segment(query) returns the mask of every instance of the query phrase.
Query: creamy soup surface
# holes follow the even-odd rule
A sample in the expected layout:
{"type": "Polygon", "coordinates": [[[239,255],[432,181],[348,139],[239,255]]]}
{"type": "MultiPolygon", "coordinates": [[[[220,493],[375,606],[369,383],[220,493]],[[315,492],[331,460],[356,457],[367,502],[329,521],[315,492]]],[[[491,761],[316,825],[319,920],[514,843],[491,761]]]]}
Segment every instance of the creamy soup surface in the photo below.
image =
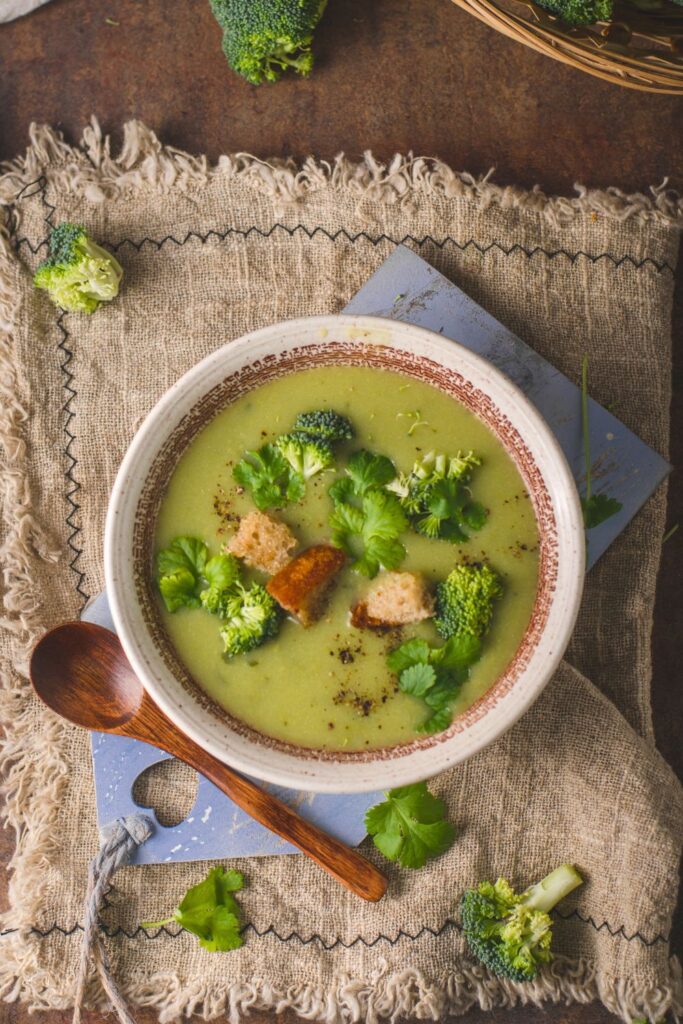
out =
{"type": "MultiPolygon", "coordinates": [[[[490,512],[485,526],[462,544],[428,539],[410,530],[400,536],[408,551],[400,570],[420,572],[432,583],[443,579],[462,558],[488,560],[504,580],[505,596],[498,603],[480,660],[474,665],[453,706],[455,715],[463,712],[494,683],[511,660],[528,625],[536,593],[538,568],[538,534],[532,506],[517,468],[487,427],[455,400],[427,384],[393,372],[371,368],[339,366],[305,370],[261,386],[225,408],[197,436],[177,464],[160,507],[156,529],[157,551],[182,534],[204,539],[213,556],[235,531],[236,518],[254,509],[248,493],[239,494],[231,470],[244,454],[290,429],[298,412],[331,408],[351,419],[357,437],[337,447],[339,464],[360,447],[390,456],[399,471],[409,472],[415,460],[433,449],[451,454],[472,449],[483,461],[472,477],[471,495],[490,512]]],[[[217,619],[203,609],[182,609],[170,615],[160,604],[164,625],[178,654],[199,686],[233,715],[260,732],[303,747],[352,750],[391,746],[412,740],[427,715],[424,701],[399,691],[386,663],[387,652],[412,636],[422,636],[434,644],[442,642],[430,620],[381,635],[349,626],[349,609],[372,584],[347,566],[338,577],[322,618],[308,629],[286,618],[278,636],[250,653],[225,659],[217,619]]],[[[287,524],[303,547],[330,540],[328,521],[332,506],[327,490],[339,471],[326,471],[308,482],[304,501],[270,512],[287,524]]],[[[264,575],[246,569],[245,579],[265,581],[264,575]]]]}

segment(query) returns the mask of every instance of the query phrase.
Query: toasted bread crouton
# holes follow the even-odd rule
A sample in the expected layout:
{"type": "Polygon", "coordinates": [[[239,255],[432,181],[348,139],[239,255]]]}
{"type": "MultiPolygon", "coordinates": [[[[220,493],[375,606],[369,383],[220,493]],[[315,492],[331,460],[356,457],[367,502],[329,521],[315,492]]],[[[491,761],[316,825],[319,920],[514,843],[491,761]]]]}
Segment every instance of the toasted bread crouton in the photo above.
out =
{"type": "Polygon", "coordinates": [[[324,544],[311,546],[295,557],[267,582],[266,588],[271,595],[283,608],[294,616],[305,626],[312,624],[322,613],[325,597],[335,576],[344,564],[345,556],[338,548],[324,544]]]}
{"type": "Polygon", "coordinates": [[[385,628],[419,622],[434,615],[434,602],[427,590],[423,576],[408,572],[386,572],[381,575],[363,600],[352,609],[351,622],[357,628],[385,628]]]}
{"type": "Polygon", "coordinates": [[[260,511],[254,510],[240,520],[239,529],[227,546],[230,552],[245,561],[247,565],[273,575],[283,568],[291,558],[291,553],[297,545],[297,541],[286,525],[260,511]]]}

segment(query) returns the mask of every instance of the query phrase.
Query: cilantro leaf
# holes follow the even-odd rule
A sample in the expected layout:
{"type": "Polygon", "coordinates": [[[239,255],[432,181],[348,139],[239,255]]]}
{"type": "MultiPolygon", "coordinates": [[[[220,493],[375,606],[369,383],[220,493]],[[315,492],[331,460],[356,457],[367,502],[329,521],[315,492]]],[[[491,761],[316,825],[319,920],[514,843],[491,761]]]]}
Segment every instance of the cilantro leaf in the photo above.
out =
{"type": "Polygon", "coordinates": [[[332,529],[332,539],[334,544],[341,548],[355,560],[353,566],[356,571],[373,578],[381,567],[392,569],[398,567],[405,556],[405,548],[398,538],[407,525],[405,514],[396,495],[384,491],[371,489],[365,491],[360,499],[360,505],[347,502],[341,498],[351,494],[348,485],[338,486],[344,481],[338,481],[328,490],[335,503],[329,522],[332,529]]]}
{"type": "Polygon", "coordinates": [[[202,573],[208,556],[208,548],[204,542],[196,538],[183,536],[174,539],[168,548],[160,550],[157,557],[157,566],[159,575],[170,575],[182,569],[192,572],[197,578],[202,573]]]}
{"type": "Polygon", "coordinates": [[[433,667],[427,664],[415,664],[401,672],[399,680],[399,686],[401,691],[417,697],[423,697],[434,685],[436,681],[436,673],[433,667]]]}
{"type": "Polygon", "coordinates": [[[230,590],[239,582],[240,576],[239,564],[234,556],[230,554],[220,554],[208,560],[204,569],[204,576],[209,586],[200,593],[201,604],[209,611],[215,614],[219,613],[224,603],[226,591],[230,590]]]}
{"type": "Polygon", "coordinates": [[[403,670],[417,664],[425,664],[429,663],[431,649],[427,641],[421,638],[413,638],[400,645],[389,653],[387,657],[387,664],[391,671],[400,675],[403,670]]]}
{"type": "Polygon", "coordinates": [[[243,877],[241,873],[218,866],[211,869],[203,881],[190,888],[171,917],[161,921],[143,923],[142,928],[159,927],[176,921],[181,927],[197,936],[201,946],[209,951],[226,951],[238,948],[244,944],[240,932],[240,908],[232,893],[243,888],[243,877]]]}
{"type": "Polygon", "coordinates": [[[361,450],[352,455],[345,469],[352,483],[354,492],[358,497],[362,497],[367,491],[373,488],[380,488],[391,481],[396,477],[396,470],[392,461],[388,457],[372,453],[366,450],[361,450]]]}
{"type": "Polygon", "coordinates": [[[193,608],[201,606],[200,599],[197,595],[197,579],[191,571],[186,569],[180,569],[173,573],[160,577],[158,582],[161,595],[167,610],[172,613],[183,607],[193,608]]]}
{"type": "Polygon", "coordinates": [[[166,548],[160,550],[157,556],[157,575],[160,592],[168,612],[174,612],[183,607],[195,608],[201,606],[199,593],[202,583],[202,577],[208,554],[208,549],[204,541],[191,537],[178,537],[166,548]]]}
{"type": "Polygon", "coordinates": [[[387,663],[390,670],[399,676],[399,690],[423,699],[432,714],[419,726],[418,732],[433,733],[445,730],[452,722],[452,703],[457,696],[461,686],[467,679],[470,667],[481,655],[481,640],[470,634],[460,634],[450,638],[442,647],[430,647],[426,640],[415,638],[404,643],[387,655],[387,663]]]}
{"type": "Polygon", "coordinates": [[[602,493],[598,494],[594,494],[589,498],[585,497],[581,499],[581,503],[585,529],[591,529],[596,527],[620,511],[623,506],[619,501],[602,493]]]}
{"type": "Polygon", "coordinates": [[[613,516],[622,509],[623,505],[619,501],[604,494],[592,494],[592,472],[590,448],[590,440],[588,398],[588,356],[584,355],[582,362],[581,403],[582,426],[586,483],[585,494],[581,499],[581,504],[585,529],[592,529],[613,516]]]}
{"type": "Polygon", "coordinates": [[[365,817],[366,828],[376,846],[387,859],[399,862],[402,866],[414,869],[424,866],[427,860],[439,856],[451,846],[455,838],[455,829],[445,818],[445,804],[431,794],[425,782],[387,791],[383,802],[369,809],[365,817]]]}
{"type": "Polygon", "coordinates": [[[247,451],[241,461],[233,467],[233,476],[239,485],[250,491],[253,499],[258,508],[262,510],[275,506],[281,506],[301,499],[305,491],[305,483],[302,476],[294,471],[277,446],[272,444],[265,444],[260,449],[247,451]]]}

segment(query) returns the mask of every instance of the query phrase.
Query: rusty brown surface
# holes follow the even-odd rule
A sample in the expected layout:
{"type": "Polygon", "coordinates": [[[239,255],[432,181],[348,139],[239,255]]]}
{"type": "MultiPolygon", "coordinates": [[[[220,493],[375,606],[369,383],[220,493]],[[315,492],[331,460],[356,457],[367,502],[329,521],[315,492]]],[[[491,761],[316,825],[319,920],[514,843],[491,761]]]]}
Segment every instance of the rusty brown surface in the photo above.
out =
{"type": "MultiPolygon", "coordinates": [[[[355,157],[368,147],[383,159],[400,150],[440,156],[455,167],[478,173],[497,165],[496,180],[528,187],[537,183],[548,192],[568,192],[576,180],[598,187],[612,185],[639,192],[669,176],[672,185],[683,191],[683,100],[623,90],[600,82],[539,55],[493,32],[446,0],[332,0],[317,37],[318,65],[310,80],[289,79],[274,86],[253,87],[231,74],[220,51],[220,33],[204,0],[54,0],[43,9],[0,30],[0,160],[24,149],[30,120],[56,123],[73,142],[93,112],[117,140],[121,123],[132,116],[144,120],[169,143],[214,157],[225,151],[244,150],[260,155],[331,156],[342,150],[355,157]]],[[[654,640],[654,712],[658,747],[683,776],[680,723],[683,718],[683,689],[680,685],[680,637],[683,633],[683,576],[680,572],[683,529],[665,545],[659,583],[654,640]]],[[[596,1004],[581,1007],[466,1014],[468,1024],[605,1024],[617,1020],[596,1004]]],[[[679,270],[674,328],[674,395],[683,396],[683,275],[679,270]]],[[[675,473],[670,485],[670,524],[683,520],[683,486],[675,473]]],[[[0,1004],[2,1024],[28,1024],[27,1010],[17,1005],[0,1004]]],[[[683,425],[675,416],[672,440],[672,462],[683,460],[683,425]]],[[[31,1018],[39,1024],[68,1024],[69,1014],[53,1013],[31,1018]]],[[[13,841],[0,835],[0,861],[8,862],[13,841]]],[[[140,1024],[152,1024],[157,1015],[147,1010],[136,1015],[140,1024]]],[[[86,1024],[100,1024],[101,1014],[86,1014],[86,1024]]],[[[4,873],[0,877],[0,903],[3,899],[4,873]]]]}

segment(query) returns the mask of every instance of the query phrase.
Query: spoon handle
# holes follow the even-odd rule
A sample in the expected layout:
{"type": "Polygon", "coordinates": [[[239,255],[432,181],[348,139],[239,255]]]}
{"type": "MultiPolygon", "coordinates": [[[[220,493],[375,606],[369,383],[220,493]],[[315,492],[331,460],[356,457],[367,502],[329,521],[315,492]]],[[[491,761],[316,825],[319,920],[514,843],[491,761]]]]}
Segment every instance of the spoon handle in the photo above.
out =
{"type": "Polygon", "coordinates": [[[169,720],[163,717],[163,730],[153,729],[150,719],[161,718],[161,713],[146,694],[141,715],[136,716],[136,737],[148,740],[188,764],[212,782],[236,804],[255,820],[296,847],[347,888],[366,901],[375,902],[381,899],[387,888],[387,879],[377,868],[357,852],[304,819],[285,803],[273,796],[208,753],[192,740],[172,726],[169,720]],[[145,723],[149,736],[142,736],[139,727],[142,719],[145,723]],[[153,738],[155,733],[163,742],[153,738]]]}

